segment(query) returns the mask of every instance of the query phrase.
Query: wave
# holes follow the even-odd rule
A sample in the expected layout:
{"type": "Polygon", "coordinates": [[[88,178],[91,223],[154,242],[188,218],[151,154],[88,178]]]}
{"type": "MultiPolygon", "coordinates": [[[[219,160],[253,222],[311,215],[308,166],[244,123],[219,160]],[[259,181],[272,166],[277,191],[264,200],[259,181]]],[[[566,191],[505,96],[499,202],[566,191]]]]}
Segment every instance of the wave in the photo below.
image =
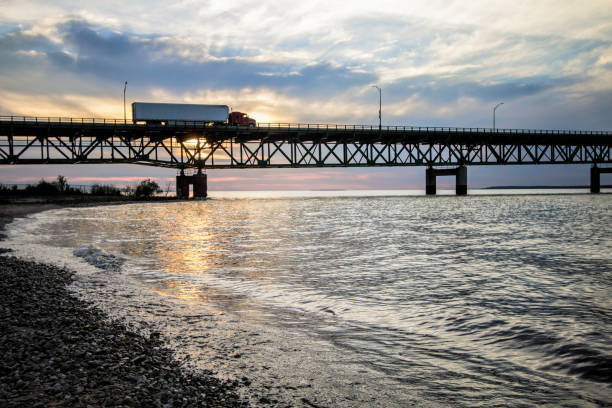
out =
{"type": "Polygon", "coordinates": [[[86,246],[81,246],[73,251],[73,255],[84,259],[87,263],[103,270],[116,272],[120,270],[125,260],[125,258],[120,257],[107,253],[102,250],[91,245],[86,246]]]}

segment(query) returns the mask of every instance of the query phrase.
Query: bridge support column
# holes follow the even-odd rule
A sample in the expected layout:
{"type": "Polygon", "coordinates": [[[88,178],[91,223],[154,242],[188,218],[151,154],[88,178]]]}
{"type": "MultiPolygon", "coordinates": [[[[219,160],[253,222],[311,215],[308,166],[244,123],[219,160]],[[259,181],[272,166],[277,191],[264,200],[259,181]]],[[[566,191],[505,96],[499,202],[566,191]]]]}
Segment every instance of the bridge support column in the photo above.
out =
{"type": "Polygon", "coordinates": [[[176,186],[177,198],[182,199],[188,199],[190,191],[190,186],[193,185],[193,196],[195,199],[207,197],[207,175],[202,173],[200,169],[198,173],[190,176],[185,175],[183,171],[181,171],[181,174],[176,177],[176,186]]]}
{"type": "Polygon", "coordinates": [[[431,167],[426,169],[426,195],[436,195],[436,176],[450,176],[454,175],[456,179],[456,195],[467,195],[467,167],[463,165],[454,169],[435,169],[431,167]]]}
{"type": "Polygon", "coordinates": [[[590,193],[600,193],[601,184],[600,183],[600,175],[603,173],[612,173],[612,167],[600,168],[595,164],[590,170],[590,193]]]}
{"type": "Polygon", "coordinates": [[[200,169],[197,174],[193,176],[194,188],[194,198],[207,198],[207,175],[203,174],[200,169]]]}
{"type": "Polygon", "coordinates": [[[590,192],[593,193],[599,193],[600,191],[600,174],[599,169],[595,164],[590,170],[590,192]]]}
{"type": "Polygon", "coordinates": [[[186,179],[187,175],[186,177],[182,171],[181,170],[181,174],[176,177],[176,194],[178,199],[188,199],[189,197],[189,184],[186,179]]]}
{"type": "Polygon", "coordinates": [[[463,166],[461,166],[456,169],[456,195],[467,195],[467,167],[463,166]]]}
{"type": "Polygon", "coordinates": [[[435,171],[432,167],[426,169],[426,195],[435,195],[436,193],[436,169],[435,171]]]}

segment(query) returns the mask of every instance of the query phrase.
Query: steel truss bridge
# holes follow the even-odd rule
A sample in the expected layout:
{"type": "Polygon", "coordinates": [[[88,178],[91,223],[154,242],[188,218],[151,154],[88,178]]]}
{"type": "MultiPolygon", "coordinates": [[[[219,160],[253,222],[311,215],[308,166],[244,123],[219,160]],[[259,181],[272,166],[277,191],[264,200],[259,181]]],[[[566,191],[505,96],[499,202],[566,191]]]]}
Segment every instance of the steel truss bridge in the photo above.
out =
{"type": "Polygon", "coordinates": [[[211,126],[202,122],[178,122],[166,124],[138,124],[121,120],[0,116],[0,164],[32,164],[129,163],[185,169],[335,167],[391,166],[434,166],[611,163],[612,131],[576,131],[474,128],[386,126],[381,128],[374,126],[299,124],[280,123],[259,125],[255,127],[228,126],[211,126]]]}

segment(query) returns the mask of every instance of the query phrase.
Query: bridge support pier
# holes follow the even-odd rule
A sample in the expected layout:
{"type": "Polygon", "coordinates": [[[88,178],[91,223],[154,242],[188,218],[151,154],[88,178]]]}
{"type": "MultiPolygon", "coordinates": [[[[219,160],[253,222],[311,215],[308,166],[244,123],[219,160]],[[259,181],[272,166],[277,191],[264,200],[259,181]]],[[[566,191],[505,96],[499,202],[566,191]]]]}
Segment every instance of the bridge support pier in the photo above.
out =
{"type": "Polygon", "coordinates": [[[435,195],[436,193],[436,169],[435,171],[432,167],[426,169],[426,195],[435,195]]]}
{"type": "Polygon", "coordinates": [[[467,167],[463,166],[461,166],[456,169],[457,173],[456,174],[456,195],[467,195],[467,167]]]}
{"type": "Polygon", "coordinates": [[[435,169],[431,167],[426,169],[426,195],[436,195],[436,176],[450,176],[454,175],[456,178],[456,195],[467,195],[467,167],[462,165],[454,169],[435,169]]]}
{"type": "Polygon", "coordinates": [[[198,173],[190,176],[185,175],[183,171],[176,178],[176,186],[177,198],[182,199],[189,199],[190,190],[190,186],[193,185],[193,195],[194,199],[203,198],[207,198],[207,175],[203,174],[201,170],[198,170],[198,173]]]}
{"type": "Polygon", "coordinates": [[[612,173],[612,168],[599,168],[595,163],[590,170],[590,193],[600,193],[600,174],[605,173],[612,173]]]}

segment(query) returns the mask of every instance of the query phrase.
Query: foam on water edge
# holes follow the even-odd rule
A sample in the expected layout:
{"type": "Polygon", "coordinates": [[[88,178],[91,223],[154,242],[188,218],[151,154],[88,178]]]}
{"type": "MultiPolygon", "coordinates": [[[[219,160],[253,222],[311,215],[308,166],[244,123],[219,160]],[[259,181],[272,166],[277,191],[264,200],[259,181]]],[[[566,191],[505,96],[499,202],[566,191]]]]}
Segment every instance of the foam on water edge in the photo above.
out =
{"type": "Polygon", "coordinates": [[[125,258],[106,253],[102,250],[91,245],[87,245],[79,247],[73,251],[73,255],[82,258],[91,265],[104,270],[111,271],[119,271],[122,265],[125,261],[125,258]]]}

